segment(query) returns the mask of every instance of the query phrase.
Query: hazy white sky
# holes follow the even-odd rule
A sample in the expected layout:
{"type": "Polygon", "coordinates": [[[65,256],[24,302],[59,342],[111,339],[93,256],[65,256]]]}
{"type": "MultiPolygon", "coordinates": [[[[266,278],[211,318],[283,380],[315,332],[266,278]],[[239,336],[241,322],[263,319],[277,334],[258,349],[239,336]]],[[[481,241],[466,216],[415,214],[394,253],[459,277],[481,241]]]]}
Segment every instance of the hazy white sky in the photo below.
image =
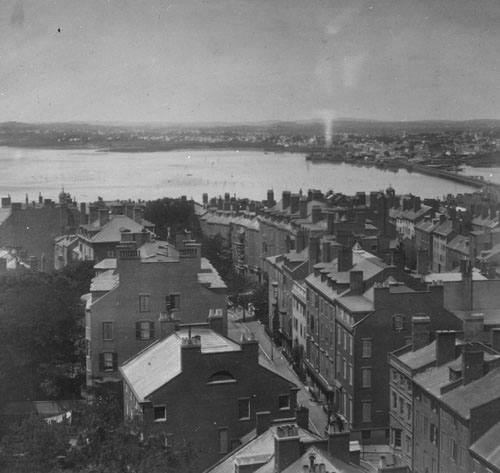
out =
{"type": "Polygon", "coordinates": [[[436,119],[500,118],[500,0],[211,0],[0,0],[0,121],[158,121],[163,122],[284,120],[331,116],[393,120],[436,119]]]}

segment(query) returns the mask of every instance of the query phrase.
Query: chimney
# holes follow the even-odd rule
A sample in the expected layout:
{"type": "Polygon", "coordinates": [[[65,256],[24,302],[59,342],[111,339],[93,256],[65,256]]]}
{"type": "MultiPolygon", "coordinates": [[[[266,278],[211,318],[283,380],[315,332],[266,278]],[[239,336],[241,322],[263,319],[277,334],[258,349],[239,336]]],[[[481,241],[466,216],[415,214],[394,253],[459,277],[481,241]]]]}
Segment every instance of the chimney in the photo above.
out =
{"type": "Polygon", "coordinates": [[[209,328],[215,332],[227,337],[227,311],[225,314],[222,308],[217,310],[210,309],[208,320],[209,328]]]}
{"type": "Polygon", "coordinates": [[[317,205],[313,205],[312,208],[312,222],[313,224],[317,223],[322,220],[321,219],[322,217],[321,218],[322,211],[321,206],[317,205]]]}
{"type": "Polygon", "coordinates": [[[481,313],[477,313],[473,314],[468,314],[463,320],[464,341],[479,341],[484,330],[484,315],[481,313]]]}
{"type": "Polygon", "coordinates": [[[353,257],[352,248],[348,247],[345,247],[340,250],[338,257],[338,271],[341,272],[345,272],[350,270],[353,266],[353,257]]]}
{"type": "Polygon", "coordinates": [[[166,312],[161,312],[159,317],[160,331],[160,335],[159,337],[161,341],[175,332],[175,320],[171,315],[166,312]]]}
{"type": "Polygon", "coordinates": [[[484,374],[484,351],[473,347],[469,345],[464,345],[462,352],[462,371],[463,385],[466,385],[481,378],[484,374]]]}
{"type": "Polygon", "coordinates": [[[191,327],[188,332],[190,333],[189,337],[182,338],[181,349],[181,368],[184,372],[187,366],[194,366],[199,363],[199,357],[201,354],[201,340],[197,337],[191,337],[191,327]]]}
{"type": "Polygon", "coordinates": [[[274,206],[275,204],[274,197],[274,193],[272,189],[267,191],[267,207],[270,208],[274,206]]]}
{"type": "Polygon", "coordinates": [[[296,422],[298,426],[299,427],[303,429],[309,430],[309,410],[307,407],[300,405],[299,404],[296,408],[295,413],[296,422]]]}
{"type": "Polygon", "coordinates": [[[136,223],[141,224],[142,222],[143,209],[141,207],[137,206],[136,205],[133,209],[133,219],[136,223]]]}
{"type": "Polygon", "coordinates": [[[275,438],[275,469],[276,473],[280,473],[300,458],[301,453],[300,450],[300,438],[298,434],[298,428],[294,425],[277,426],[275,438]]]}
{"type": "Polygon", "coordinates": [[[264,411],[262,412],[257,412],[256,415],[256,435],[258,436],[264,433],[265,432],[270,428],[271,424],[271,413],[268,411],[264,411]]]}
{"type": "Polygon", "coordinates": [[[95,222],[99,219],[99,207],[96,205],[91,204],[90,206],[89,204],[89,224],[93,224],[95,222]]]}
{"type": "Polygon", "coordinates": [[[7,262],[6,258],[0,258],[0,274],[3,274],[7,272],[7,262]]]}
{"type": "Polygon", "coordinates": [[[309,272],[310,274],[313,270],[312,271],[313,266],[320,262],[320,243],[319,238],[315,237],[310,237],[309,240],[309,272]]]}
{"type": "Polygon", "coordinates": [[[306,242],[307,235],[305,230],[298,230],[296,234],[295,242],[296,250],[297,253],[301,252],[307,245],[306,242]]]}
{"type": "Polygon", "coordinates": [[[290,207],[291,193],[290,191],[283,191],[282,194],[282,209],[285,210],[289,208],[290,207]]]}
{"type": "Polygon", "coordinates": [[[299,213],[300,219],[307,219],[307,198],[305,197],[300,197],[299,204],[299,213]]]}
{"type": "Polygon", "coordinates": [[[491,331],[491,348],[496,351],[500,353],[500,328],[492,328],[491,331]]]}
{"type": "Polygon", "coordinates": [[[412,325],[412,351],[416,351],[426,346],[430,343],[430,317],[423,315],[418,315],[411,318],[412,325]]]}
{"type": "Polygon", "coordinates": [[[421,208],[421,201],[420,197],[415,197],[414,202],[413,208],[415,212],[418,212],[421,208]]]}
{"type": "Polygon", "coordinates": [[[331,254],[330,247],[331,249],[330,241],[326,240],[328,241],[323,241],[321,245],[321,256],[322,262],[323,262],[327,263],[331,261],[331,254]]]}
{"type": "Polygon", "coordinates": [[[331,211],[326,214],[327,220],[327,234],[330,235],[334,235],[334,226],[335,214],[331,211]]]}
{"type": "Polygon", "coordinates": [[[101,228],[109,222],[109,209],[105,208],[100,208],[98,212],[99,212],[99,224],[101,228]]]}
{"type": "Polygon", "coordinates": [[[363,271],[350,271],[350,292],[354,295],[359,295],[363,294],[363,271]]]}
{"type": "Polygon", "coordinates": [[[38,197],[39,204],[42,204],[43,202],[43,197],[40,191],[39,194],[39,199],[38,197]]]}
{"type": "Polygon", "coordinates": [[[80,224],[84,224],[88,223],[87,220],[86,208],[86,204],[83,202],[81,203],[80,204],[80,224]]]}
{"type": "Polygon", "coordinates": [[[202,198],[202,202],[205,206],[208,205],[208,193],[203,193],[202,198]]]}
{"type": "MultiPolygon", "coordinates": [[[[331,422],[326,426],[325,431],[328,442],[328,453],[332,458],[336,458],[347,464],[350,464],[350,432],[347,430],[340,430],[337,423],[331,422]]],[[[346,421],[342,424],[346,425],[346,421]]]]}
{"type": "Polygon", "coordinates": [[[291,198],[290,203],[291,201],[291,206],[290,213],[293,214],[299,212],[299,208],[300,196],[299,194],[291,194],[291,198]]]}
{"type": "Polygon", "coordinates": [[[456,358],[456,347],[455,349],[456,332],[449,330],[441,330],[436,332],[436,362],[438,367],[449,362],[456,358]]]}

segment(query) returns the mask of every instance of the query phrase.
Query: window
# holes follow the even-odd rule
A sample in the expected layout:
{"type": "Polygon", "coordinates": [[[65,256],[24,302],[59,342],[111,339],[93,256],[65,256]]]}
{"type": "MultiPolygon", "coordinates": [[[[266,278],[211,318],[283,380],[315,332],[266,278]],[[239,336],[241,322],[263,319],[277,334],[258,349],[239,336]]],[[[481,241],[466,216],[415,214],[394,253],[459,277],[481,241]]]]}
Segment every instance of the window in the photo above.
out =
{"type": "Polygon", "coordinates": [[[99,354],[99,359],[100,371],[117,371],[118,367],[117,354],[113,352],[104,352],[99,354]]]}
{"type": "Polygon", "coordinates": [[[397,410],[397,396],[396,392],[393,391],[392,394],[392,406],[393,410],[397,410]]]}
{"type": "Polygon", "coordinates": [[[456,443],[453,439],[450,439],[450,456],[452,460],[456,463],[457,462],[458,452],[458,447],[456,443]]]}
{"type": "Polygon", "coordinates": [[[149,312],[150,310],[150,296],[148,295],[140,295],[139,298],[139,311],[142,312],[149,312]]]}
{"type": "Polygon", "coordinates": [[[425,436],[427,436],[429,431],[429,421],[428,417],[424,415],[423,418],[423,432],[425,436]]]}
{"type": "Polygon", "coordinates": [[[180,309],[180,294],[172,294],[166,297],[166,308],[167,312],[171,310],[176,310],[180,309]]]}
{"type": "Polygon", "coordinates": [[[462,466],[464,466],[467,462],[467,451],[464,447],[460,447],[459,465],[462,466]]]}
{"type": "Polygon", "coordinates": [[[219,449],[219,453],[227,453],[228,451],[228,429],[226,428],[222,428],[218,430],[219,449]]]}
{"type": "Polygon", "coordinates": [[[401,430],[397,429],[393,429],[393,444],[394,448],[401,448],[401,438],[402,438],[401,434],[401,430]]]}
{"type": "Polygon", "coordinates": [[[479,462],[477,460],[473,460],[472,462],[473,468],[473,473],[479,473],[480,469],[479,471],[479,462]]]}
{"type": "Polygon", "coordinates": [[[279,395],[278,398],[278,406],[279,410],[286,410],[290,409],[290,396],[288,395],[279,395]]]}
{"type": "Polygon", "coordinates": [[[371,357],[372,355],[372,343],[371,339],[363,339],[362,342],[362,356],[365,358],[371,357]]]}
{"type": "Polygon", "coordinates": [[[164,445],[166,449],[171,450],[173,449],[173,434],[169,433],[164,435],[164,445]]]}
{"type": "Polygon", "coordinates": [[[166,406],[164,405],[156,405],[158,406],[153,406],[153,414],[154,422],[162,422],[166,421],[167,417],[166,406]]]}
{"type": "Polygon", "coordinates": [[[412,408],[411,404],[407,402],[406,405],[406,412],[407,416],[406,419],[409,424],[411,422],[412,414],[412,408]]]}
{"type": "Polygon", "coordinates": [[[347,363],[346,359],[343,359],[343,376],[347,381],[348,375],[347,367],[347,363]]]}
{"type": "Polygon", "coordinates": [[[365,388],[370,388],[371,386],[371,376],[372,372],[371,368],[362,368],[362,387],[365,388]]]}
{"type": "Polygon", "coordinates": [[[411,454],[411,439],[409,435],[406,435],[406,454],[409,455],[411,454]]]}
{"type": "Polygon", "coordinates": [[[115,252],[115,250],[111,249],[110,249],[106,251],[106,258],[114,258],[116,257],[115,252]]]}
{"type": "Polygon", "coordinates": [[[149,340],[154,339],[155,335],[154,322],[145,321],[141,321],[136,323],[136,340],[149,340]]]}
{"type": "Polygon", "coordinates": [[[371,422],[371,401],[362,401],[362,422],[366,423],[371,422]]]}
{"type": "Polygon", "coordinates": [[[392,318],[392,329],[395,331],[403,331],[405,328],[405,319],[404,315],[400,314],[394,314],[392,318]]]}
{"type": "Polygon", "coordinates": [[[404,414],[404,401],[402,397],[399,397],[399,413],[402,417],[404,414]]]}
{"type": "Polygon", "coordinates": [[[446,452],[446,439],[447,441],[446,433],[442,431],[441,434],[441,450],[442,452],[446,452]]]}
{"type": "Polygon", "coordinates": [[[353,368],[351,364],[350,363],[348,367],[349,369],[349,378],[348,380],[351,385],[353,384],[353,368]]]}
{"type": "Polygon", "coordinates": [[[103,322],[102,325],[102,339],[105,340],[112,340],[113,338],[113,322],[103,322]]]}
{"type": "Polygon", "coordinates": [[[244,399],[239,399],[238,402],[238,416],[239,420],[246,420],[250,419],[250,401],[249,397],[244,399]]]}
{"type": "Polygon", "coordinates": [[[430,442],[435,445],[437,446],[438,440],[438,430],[436,425],[432,423],[430,425],[430,442]]]}
{"type": "Polygon", "coordinates": [[[353,353],[353,339],[352,335],[350,335],[348,336],[348,340],[349,354],[352,355],[353,353]]]}

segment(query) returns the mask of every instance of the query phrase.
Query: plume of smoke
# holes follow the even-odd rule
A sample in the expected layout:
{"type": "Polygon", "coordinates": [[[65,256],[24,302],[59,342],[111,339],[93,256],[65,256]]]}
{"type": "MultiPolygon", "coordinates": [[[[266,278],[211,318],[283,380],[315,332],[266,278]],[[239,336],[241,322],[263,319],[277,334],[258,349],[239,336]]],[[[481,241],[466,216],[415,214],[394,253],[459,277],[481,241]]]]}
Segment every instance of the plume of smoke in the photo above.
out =
{"type": "Polygon", "coordinates": [[[336,116],[335,111],[333,110],[324,110],[320,113],[323,120],[325,128],[325,141],[327,147],[331,146],[333,137],[333,122],[336,116]]]}

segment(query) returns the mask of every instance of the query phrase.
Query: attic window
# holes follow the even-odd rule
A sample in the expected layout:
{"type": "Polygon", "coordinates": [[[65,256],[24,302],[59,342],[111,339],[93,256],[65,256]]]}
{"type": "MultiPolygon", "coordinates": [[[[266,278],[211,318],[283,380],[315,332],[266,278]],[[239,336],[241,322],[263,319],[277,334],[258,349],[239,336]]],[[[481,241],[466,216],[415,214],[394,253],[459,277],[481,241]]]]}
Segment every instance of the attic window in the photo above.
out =
{"type": "Polygon", "coordinates": [[[392,329],[399,332],[404,330],[405,328],[405,316],[401,314],[394,314],[392,318],[392,329]]]}
{"type": "Polygon", "coordinates": [[[211,385],[220,384],[225,384],[236,383],[236,379],[232,376],[232,374],[227,371],[219,371],[213,374],[212,374],[207,383],[207,384],[211,385]]]}

